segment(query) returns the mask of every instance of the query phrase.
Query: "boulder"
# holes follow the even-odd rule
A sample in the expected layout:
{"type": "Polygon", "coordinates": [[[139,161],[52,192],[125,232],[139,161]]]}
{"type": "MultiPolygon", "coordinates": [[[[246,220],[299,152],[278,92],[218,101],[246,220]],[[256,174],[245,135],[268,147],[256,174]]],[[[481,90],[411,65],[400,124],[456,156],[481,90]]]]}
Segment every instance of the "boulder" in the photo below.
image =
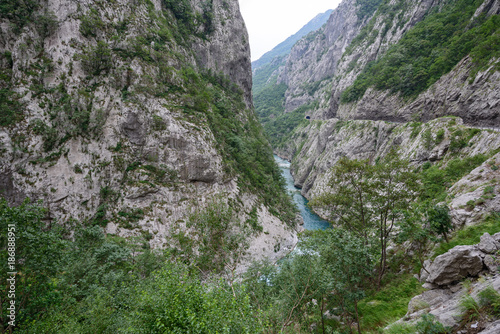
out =
{"type": "Polygon", "coordinates": [[[493,273],[497,273],[499,264],[498,263],[493,256],[489,255],[486,255],[484,259],[484,263],[488,270],[493,273]]]}
{"type": "Polygon", "coordinates": [[[500,333],[500,319],[489,324],[488,323],[486,327],[482,332],[481,330],[480,334],[495,334],[500,333]]]}
{"type": "Polygon", "coordinates": [[[478,245],[479,250],[480,250],[485,253],[490,254],[494,253],[500,248],[500,244],[488,233],[487,232],[482,235],[480,239],[480,243],[478,245]]]}
{"type": "Polygon", "coordinates": [[[483,267],[482,253],[475,248],[475,246],[457,246],[448,251],[448,252],[437,257],[428,269],[429,273],[430,273],[426,280],[427,283],[439,285],[448,285],[461,279],[468,276],[477,276],[483,267]]]}
{"type": "Polygon", "coordinates": [[[425,282],[428,277],[430,273],[429,270],[430,265],[431,267],[432,261],[429,259],[428,259],[424,261],[422,268],[420,272],[419,281],[423,283],[425,282]]]}

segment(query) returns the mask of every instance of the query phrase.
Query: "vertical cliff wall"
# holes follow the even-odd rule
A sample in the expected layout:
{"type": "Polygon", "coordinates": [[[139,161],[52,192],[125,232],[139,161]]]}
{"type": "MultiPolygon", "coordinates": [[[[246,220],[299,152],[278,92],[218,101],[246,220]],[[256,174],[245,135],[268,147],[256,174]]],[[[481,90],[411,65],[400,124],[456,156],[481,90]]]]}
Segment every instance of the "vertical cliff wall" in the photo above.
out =
{"type": "Polygon", "coordinates": [[[243,223],[255,216],[252,233],[257,256],[279,257],[293,245],[295,238],[293,213],[288,215],[290,202],[281,185],[279,170],[274,164],[270,148],[253,114],[251,94],[251,73],[247,33],[236,0],[190,1],[153,0],[90,1],[85,3],[62,0],[44,2],[11,0],[1,13],[0,53],[1,57],[0,110],[2,117],[0,132],[0,185],[3,195],[12,203],[18,203],[26,197],[42,200],[48,211],[47,219],[71,226],[73,219],[82,223],[102,225],[108,232],[123,236],[144,235],[155,248],[167,245],[173,228],[183,228],[192,211],[219,197],[231,202],[238,220],[243,223]]]}

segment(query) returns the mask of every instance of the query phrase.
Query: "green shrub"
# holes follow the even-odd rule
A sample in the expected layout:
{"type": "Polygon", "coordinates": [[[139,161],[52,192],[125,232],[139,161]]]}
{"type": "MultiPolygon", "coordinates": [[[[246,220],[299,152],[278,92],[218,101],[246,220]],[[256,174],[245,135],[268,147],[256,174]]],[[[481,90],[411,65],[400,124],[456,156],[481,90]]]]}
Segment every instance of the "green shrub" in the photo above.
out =
{"type": "Polygon", "coordinates": [[[222,195],[212,199],[203,207],[197,207],[188,218],[186,225],[186,231],[183,227],[176,225],[172,226],[171,233],[174,242],[171,245],[170,251],[173,261],[180,261],[187,264],[195,266],[204,277],[212,273],[220,274],[233,271],[240,262],[248,246],[248,238],[251,232],[250,228],[241,224],[231,206],[224,201],[222,195]]]}
{"type": "Polygon", "coordinates": [[[37,1],[33,0],[5,0],[0,3],[0,17],[8,19],[13,23],[14,23],[18,31],[26,24],[31,21],[33,13],[38,9],[39,5],[37,1]]]}
{"type": "Polygon", "coordinates": [[[58,26],[58,23],[57,18],[53,12],[46,12],[42,15],[40,15],[36,18],[35,23],[36,28],[42,40],[43,40],[48,37],[54,33],[58,26]]]}
{"type": "Polygon", "coordinates": [[[445,253],[452,248],[458,245],[471,245],[476,244],[480,242],[480,237],[486,232],[492,235],[500,231],[500,216],[495,213],[491,213],[479,224],[472,226],[467,227],[459,231],[451,238],[449,243],[441,243],[434,252],[434,257],[445,253]]]}
{"type": "Polygon", "coordinates": [[[428,128],[425,130],[424,131],[422,135],[422,138],[424,142],[424,146],[426,149],[430,149],[431,148],[432,140],[432,134],[430,129],[428,128]]]}
{"type": "Polygon", "coordinates": [[[47,125],[39,119],[33,120],[33,130],[35,134],[42,136],[43,142],[43,148],[46,153],[57,147],[58,141],[59,143],[59,138],[58,133],[56,129],[47,125]]]}
{"type": "Polygon", "coordinates": [[[422,291],[421,286],[417,280],[409,275],[406,275],[392,280],[379,291],[368,295],[369,296],[358,303],[358,307],[362,317],[362,328],[367,328],[374,329],[378,327],[387,325],[387,324],[400,318],[405,315],[408,309],[408,304],[412,297],[416,295],[422,291]]]}
{"type": "Polygon", "coordinates": [[[421,132],[422,128],[422,123],[420,122],[412,122],[411,121],[410,126],[412,129],[412,131],[410,135],[410,138],[414,138],[421,132]]]}
{"type": "Polygon", "coordinates": [[[419,322],[417,322],[416,327],[417,330],[419,334],[445,334],[450,333],[450,329],[445,327],[444,325],[437,321],[436,321],[434,316],[430,314],[424,314],[419,322]]]}
{"type": "Polygon", "coordinates": [[[462,310],[463,314],[462,315],[462,322],[465,323],[469,323],[473,321],[480,320],[482,317],[480,307],[477,302],[471,295],[467,294],[461,299],[460,304],[460,306],[462,310]]]}
{"type": "Polygon", "coordinates": [[[416,329],[414,325],[402,323],[396,323],[392,325],[391,325],[386,329],[384,329],[383,334],[412,334],[416,333],[416,329]]]}
{"type": "Polygon", "coordinates": [[[500,293],[490,286],[485,289],[479,292],[478,296],[479,298],[479,306],[485,310],[489,314],[496,317],[500,316],[500,293]]]}
{"type": "Polygon", "coordinates": [[[152,129],[155,131],[161,131],[166,130],[166,123],[163,119],[163,118],[157,115],[153,115],[153,120],[152,129]]]}
{"type": "Polygon", "coordinates": [[[98,31],[104,29],[105,25],[101,18],[99,12],[95,8],[91,8],[87,14],[82,16],[80,20],[80,29],[79,27],[80,32],[83,36],[88,38],[91,37],[97,37],[98,31]]]}
{"type": "Polygon", "coordinates": [[[24,106],[19,100],[19,95],[9,89],[4,88],[0,90],[0,126],[10,126],[22,120],[23,118],[23,112],[24,106]]]}
{"type": "Polygon", "coordinates": [[[82,67],[87,74],[93,76],[99,76],[102,72],[106,73],[110,71],[112,67],[111,51],[107,43],[103,41],[98,41],[97,46],[89,48],[85,53],[80,55],[79,58],[82,63],[82,67]]]}
{"type": "Polygon", "coordinates": [[[445,133],[444,129],[440,128],[436,134],[435,141],[434,141],[436,145],[442,142],[444,138],[445,133]]]}
{"type": "Polygon", "coordinates": [[[462,177],[483,163],[488,158],[484,155],[480,154],[475,156],[469,157],[462,159],[457,158],[449,161],[445,167],[441,169],[435,165],[423,170],[420,174],[422,181],[422,186],[421,199],[426,200],[433,200],[437,202],[443,201],[447,197],[446,190],[462,177]]]}

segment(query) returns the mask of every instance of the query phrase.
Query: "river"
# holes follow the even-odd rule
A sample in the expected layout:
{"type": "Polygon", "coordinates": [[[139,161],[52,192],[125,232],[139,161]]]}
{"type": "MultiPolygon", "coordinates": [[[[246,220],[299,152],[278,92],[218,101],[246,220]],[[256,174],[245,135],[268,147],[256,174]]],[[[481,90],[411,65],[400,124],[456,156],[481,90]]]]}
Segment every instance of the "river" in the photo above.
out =
{"type": "Polygon", "coordinates": [[[284,177],[286,181],[286,188],[291,194],[300,211],[302,217],[304,221],[304,228],[307,230],[325,229],[331,226],[330,224],[311,211],[309,207],[307,206],[308,200],[300,194],[300,190],[294,186],[294,181],[290,171],[290,163],[286,160],[282,159],[276,155],[274,155],[274,159],[278,164],[280,168],[281,172],[284,177]]]}

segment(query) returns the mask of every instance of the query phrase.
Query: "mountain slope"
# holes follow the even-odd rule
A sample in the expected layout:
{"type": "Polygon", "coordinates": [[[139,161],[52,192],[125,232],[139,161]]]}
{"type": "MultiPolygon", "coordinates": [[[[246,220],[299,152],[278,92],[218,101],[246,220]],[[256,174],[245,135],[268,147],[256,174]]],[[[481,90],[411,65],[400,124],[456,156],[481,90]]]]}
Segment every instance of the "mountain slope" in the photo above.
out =
{"type": "Polygon", "coordinates": [[[234,220],[247,225],[251,222],[252,240],[262,234],[264,238],[251,247],[261,246],[253,256],[280,257],[295,241],[293,209],[284,189],[279,170],[273,160],[271,151],[252,110],[251,71],[247,33],[236,1],[118,1],[107,4],[97,1],[81,4],[63,0],[41,3],[11,0],[1,8],[0,60],[1,70],[0,112],[2,121],[0,132],[1,153],[0,182],[3,194],[11,203],[18,203],[25,197],[42,200],[48,210],[47,219],[71,226],[74,219],[86,224],[103,226],[107,232],[121,236],[144,235],[152,247],[163,247],[171,243],[171,235],[180,228],[184,230],[197,208],[203,208],[221,197],[234,208],[234,220]],[[279,243],[283,246],[279,252],[272,249],[279,243]],[[11,11],[16,6],[24,10],[11,11]]]}

